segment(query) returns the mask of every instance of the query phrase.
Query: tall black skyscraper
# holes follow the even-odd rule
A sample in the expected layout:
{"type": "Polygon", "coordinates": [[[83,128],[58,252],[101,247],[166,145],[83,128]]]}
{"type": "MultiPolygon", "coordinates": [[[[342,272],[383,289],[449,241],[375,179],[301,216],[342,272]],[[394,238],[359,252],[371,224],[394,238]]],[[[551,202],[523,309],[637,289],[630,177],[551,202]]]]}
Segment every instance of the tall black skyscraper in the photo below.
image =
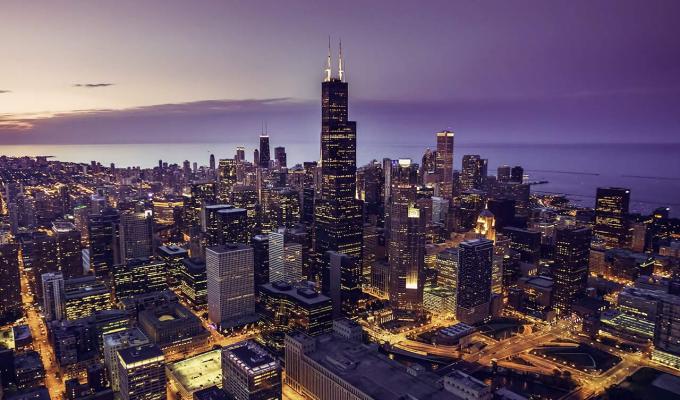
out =
{"type": "Polygon", "coordinates": [[[5,244],[0,244],[0,324],[12,321],[21,316],[22,312],[19,264],[19,246],[14,243],[7,243],[5,244]]]}
{"type": "Polygon", "coordinates": [[[555,231],[555,262],[553,268],[554,287],[553,291],[554,305],[558,312],[563,315],[569,312],[575,301],[584,296],[587,285],[591,231],[588,227],[564,227],[555,231]]]}
{"type": "MultiPolygon", "coordinates": [[[[323,256],[327,251],[333,251],[351,256],[357,259],[359,267],[361,265],[362,245],[362,204],[355,198],[356,192],[356,122],[348,120],[348,83],[344,81],[342,53],[340,49],[339,70],[337,77],[332,76],[330,49],[324,82],[322,84],[321,179],[320,197],[315,204],[316,250],[322,270],[322,285],[324,292],[328,294],[330,274],[329,267],[323,256]]],[[[361,293],[361,268],[355,268],[356,279],[347,279],[346,282],[352,282],[352,286],[344,289],[361,293]]]]}
{"type": "Polygon", "coordinates": [[[628,220],[628,216],[630,199],[630,190],[625,188],[608,187],[606,188],[597,188],[596,198],[594,235],[605,243],[606,248],[627,247],[631,238],[630,225],[628,220]]]}
{"type": "Polygon", "coordinates": [[[491,297],[493,253],[493,242],[487,239],[476,239],[462,242],[459,246],[459,255],[457,301],[457,318],[463,323],[477,323],[488,317],[491,297]]]}
{"type": "Polygon", "coordinates": [[[118,244],[119,234],[120,215],[118,211],[112,208],[106,208],[97,214],[93,214],[89,216],[89,229],[88,233],[89,243],[89,261],[90,267],[94,270],[96,277],[107,277],[112,270],[113,266],[120,261],[118,244]]]}
{"type": "Polygon", "coordinates": [[[263,168],[268,168],[270,161],[270,151],[269,136],[266,134],[261,134],[260,139],[259,137],[260,142],[259,157],[259,166],[263,168]]]}

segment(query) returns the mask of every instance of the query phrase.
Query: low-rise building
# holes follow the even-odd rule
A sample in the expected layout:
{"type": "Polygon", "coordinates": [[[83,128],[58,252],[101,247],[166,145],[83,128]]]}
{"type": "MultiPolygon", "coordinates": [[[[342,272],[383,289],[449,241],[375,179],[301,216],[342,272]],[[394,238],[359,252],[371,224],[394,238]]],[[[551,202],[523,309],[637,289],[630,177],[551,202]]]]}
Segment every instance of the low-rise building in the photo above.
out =
{"type": "Polygon", "coordinates": [[[460,400],[457,396],[446,389],[437,375],[414,368],[410,369],[380,353],[375,345],[365,345],[358,338],[362,337],[360,325],[347,320],[335,320],[333,332],[317,337],[313,337],[300,332],[294,332],[285,337],[286,384],[303,397],[330,400],[364,400],[368,399],[395,400],[407,398],[413,400],[460,400]]]}

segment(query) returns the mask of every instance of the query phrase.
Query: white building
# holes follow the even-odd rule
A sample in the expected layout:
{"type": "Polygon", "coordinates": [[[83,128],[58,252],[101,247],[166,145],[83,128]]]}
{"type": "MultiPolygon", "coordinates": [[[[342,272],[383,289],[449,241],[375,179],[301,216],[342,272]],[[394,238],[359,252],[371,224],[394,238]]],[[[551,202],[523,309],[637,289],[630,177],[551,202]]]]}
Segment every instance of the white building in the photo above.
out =
{"type": "Polygon", "coordinates": [[[227,244],[206,248],[207,294],[209,320],[222,329],[228,328],[240,324],[254,321],[255,317],[254,272],[253,248],[244,244],[227,244]]]}
{"type": "Polygon", "coordinates": [[[277,232],[273,232],[269,234],[269,272],[270,282],[277,282],[281,281],[290,283],[295,282],[299,282],[302,278],[302,245],[298,243],[286,243],[285,238],[285,230],[281,229],[277,232]]]}

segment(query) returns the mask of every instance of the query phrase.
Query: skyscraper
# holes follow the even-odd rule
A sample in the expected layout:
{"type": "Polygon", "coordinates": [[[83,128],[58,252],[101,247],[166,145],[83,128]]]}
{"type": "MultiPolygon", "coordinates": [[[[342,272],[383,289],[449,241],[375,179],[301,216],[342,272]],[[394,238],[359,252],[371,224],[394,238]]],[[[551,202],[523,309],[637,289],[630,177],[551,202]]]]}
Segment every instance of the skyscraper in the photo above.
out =
{"type": "Polygon", "coordinates": [[[120,250],[118,246],[120,216],[117,210],[110,208],[104,208],[100,213],[89,215],[89,230],[88,228],[90,266],[94,271],[97,277],[108,277],[114,265],[118,263],[120,250]]]}
{"type": "Polygon", "coordinates": [[[511,178],[511,167],[507,165],[502,165],[497,168],[497,181],[500,182],[509,182],[511,178]]]}
{"type": "Polygon", "coordinates": [[[259,138],[259,166],[262,168],[269,168],[270,158],[270,148],[269,137],[266,133],[262,133],[259,138]]]}
{"type": "Polygon", "coordinates": [[[209,161],[209,167],[211,170],[215,170],[216,165],[215,161],[215,157],[214,154],[210,154],[209,161]]]}
{"type": "Polygon", "coordinates": [[[232,159],[219,159],[219,171],[218,198],[220,202],[227,203],[230,201],[232,190],[237,181],[236,161],[232,159]]]}
{"type": "Polygon", "coordinates": [[[487,160],[482,158],[478,155],[464,155],[462,162],[461,185],[462,190],[480,189],[485,177],[487,176],[487,160]]]}
{"type": "Polygon", "coordinates": [[[114,288],[115,294],[118,299],[147,293],[162,291],[168,289],[167,280],[168,271],[165,262],[159,260],[149,259],[134,259],[115,267],[113,273],[114,288]]]}
{"type": "Polygon", "coordinates": [[[630,244],[631,236],[631,229],[628,217],[630,198],[630,190],[623,188],[608,187],[606,188],[597,188],[596,196],[595,219],[593,234],[598,238],[604,242],[607,248],[619,248],[626,247],[630,244]]]}
{"type": "Polygon", "coordinates": [[[238,146],[236,150],[236,152],[235,159],[237,163],[241,163],[245,161],[245,148],[241,146],[238,146]]]}
{"type": "MultiPolygon", "coordinates": [[[[322,285],[324,294],[329,292],[329,266],[324,256],[327,251],[336,251],[356,258],[361,266],[363,217],[361,204],[356,198],[356,122],[348,120],[348,84],[344,79],[342,52],[340,49],[338,77],[334,77],[332,73],[330,49],[322,89],[321,165],[320,197],[315,203],[316,252],[322,272],[322,285]]],[[[360,270],[356,278],[351,280],[359,285],[361,275],[360,270]]]]}
{"type": "Polygon", "coordinates": [[[555,262],[553,268],[554,285],[553,290],[554,306],[561,315],[568,313],[576,300],[584,296],[587,285],[591,235],[591,229],[583,227],[563,227],[556,230],[555,235],[555,262]]]}
{"type": "Polygon", "coordinates": [[[524,177],[524,169],[520,166],[514,166],[511,170],[511,177],[510,181],[512,182],[519,183],[523,183],[524,177]]]}
{"type": "Polygon", "coordinates": [[[269,235],[255,235],[251,241],[253,247],[254,257],[254,284],[256,291],[259,286],[269,282],[269,235]]]}
{"type": "Polygon", "coordinates": [[[207,292],[209,319],[221,329],[226,329],[244,323],[252,322],[255,311],[253,248],[244,244],[226,244],[206,249],[207,292]]]}
{"type": "Polygon", "coordinates": [[[153,220],[151,212],[126,211],[121,214],[119,236],[120,234],[120,248],[121,260],[128,260],[140,258],[147,258],[153,255],[154,251],[153,244],[153,220]]]}
{"type": "Polygon", "coordinates": [[[480,322],[489,317],[492,282],[493,242],[487,239],[475,239],[462,242],[459,246],[459,257],[457,291],[457,318],[464,323],[472,324],[480,322]]]}
{"type": "Polygon", "coordinates": [[[285,147],[279,146],[280,147],[275,147],[274,151],[275,159],[279,167],[283,168],[287,167],[287,156],[286,152],[285,147]]]}
{"type": "Polygon", "coordinates": [[[281,367],[278,361],[263,348],[253,341],[247,340],[226,347],[222,352],[222,388],[231,398],[241,400],[272,400],[281,399],[282,393],[281,367]]]}
{"type": "Polygon", "coordinates": [[[298,243],[290,243],[285,240],[285,229],[280,229],[269,234],[269,282],[281,282],[296,283],[302,279],[302,245],[298,243]]]}
{"type": "Polygon", "coordinates": [[[166,389],[165,359],[162,350],[154,344],[145,344],[139,346],[123,348],[117,351],[120,393],[122,400],[163,400],[167,398],[166,389]]]}
{"type": "Polygon", "coordinates": [[[0,245],[0,324],[11,321],[21,316],[22,311],[21,296],[20,292],[21,290],[19,268],[19,246],[15,243],[5,243],[0,245]]]}
{"type": "Polygon", "coordinates": [[[437,172],[439,177],[440,189],[439,196],[449,199],[453,197],[453,168],[454,146],[454,133],[446,130],[437,133],[437,147],[435,163],[437,172]]]}
{"type": "Polygon", "coordinates": [[[397,310],[419,311],[422,307],[424,283],[425,218],[423,210],[416,205],[416,190],[418,166],[409,159],[401,159],[392,161],[391,170],[391,192],[388,255],[391,270],[389,286],[389,297],[393,308],[397,310]]]}
{"type": "Polygon", "coordinates": [[[46,321],[61,320],[65,318],[64,301],[64,277],[62,272],[49,272],[41,275],[42,288],[43,294],[43,311],[46,321]]]}
{"type": "Polygon", "coordinates": [[[59,270],[63,272],[65,278],[68,279],[83,275],[83,268],[81,244],[81,236],[73,223],[61,221],[55,221],[52,225],[52,229],[55,238],[57,249],[57,262],[59,270]]]}

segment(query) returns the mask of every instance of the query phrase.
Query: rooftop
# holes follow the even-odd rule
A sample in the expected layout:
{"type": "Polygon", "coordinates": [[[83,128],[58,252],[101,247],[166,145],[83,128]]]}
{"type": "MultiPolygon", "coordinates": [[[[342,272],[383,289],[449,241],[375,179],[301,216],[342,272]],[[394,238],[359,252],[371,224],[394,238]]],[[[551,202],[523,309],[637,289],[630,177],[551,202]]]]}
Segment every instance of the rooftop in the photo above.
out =
{"type": "Polygon", "coordinates": [[[262,290],[275,294],[282,294],[290,297],[303,304],[311,305],[320,303],[330,301],[330,298],[308,287],[296,287],[285,282],[274,282],[272,283],[268,283],[260,286],[262,290]]]}
{"type": "Polygon", "coordinates": [[[249,245],[241,243],[227,243],[227,244],[209,247],[205,251],[210,251],[216,253],[226,253],[236,251],[241,251],[252,248],[249,245]]]}
{"type": "Polygon", "coordinates": [[[160,348],[153,344],[147,344],[138,346],[125,348],[118,351],[119,357],[127,364],[131,364],[153,359],[162,360],[163,358],[163,353],[160,348]]]}
{"type": "Polygon", "coordinates": [[[347,340],[331,333],[318,337],[315,351],[305,354],[310,358],[345,381],[373,398],[384,400],[397,400],[411,396],[420,400],[435,400],[458,399],[458,397],[447,391],[443,387],[438,376],[428,372],[419,372],[414,375],[408,372],[406,367],[378,352],[376,348],[356,341],[347,340]]]}
{"type": "Polygon", "coordinates": [[[552,288],[554,283],[552,278],[541,276],[537,276],[535,277],[531,277],[526,280],[526,284],[527,284],[538,287],[548,289],[548,288],[552,288]]]}
{"type": "Polygon", "coordinates": [[[215,386],[221,386],[222,377],[221,360],[221,349],[210,351],[167,365],[166,368],[176,383],[189,393],[215,386]]]}
{"type": "Polygon", "coordinates": [[[103,341],[104,345],[107,345],[112,347],[123,344],[129,344],[135,346],[148,343],[149,341],[146,335],[138,328],[125,329],[125,330],[107,334],[103,334],[103,341]]]}
{"type": "Polygon", "coordinates": [[[256,343],[250,340],[247,340],[228,347],[224,350],[225,356],[240,366],[250,374],[255,374],[264,371],[279,367],[276,361],[269,353],[256,343]]]}
{"type": "Polygon", "coordinates": [[[179,256],[188,254],[188,250],[185,249],[177,246],[173,246],[171,245],[169,246],[159,246],[159,251],[165,255],[172,256],[179,256]]]}

